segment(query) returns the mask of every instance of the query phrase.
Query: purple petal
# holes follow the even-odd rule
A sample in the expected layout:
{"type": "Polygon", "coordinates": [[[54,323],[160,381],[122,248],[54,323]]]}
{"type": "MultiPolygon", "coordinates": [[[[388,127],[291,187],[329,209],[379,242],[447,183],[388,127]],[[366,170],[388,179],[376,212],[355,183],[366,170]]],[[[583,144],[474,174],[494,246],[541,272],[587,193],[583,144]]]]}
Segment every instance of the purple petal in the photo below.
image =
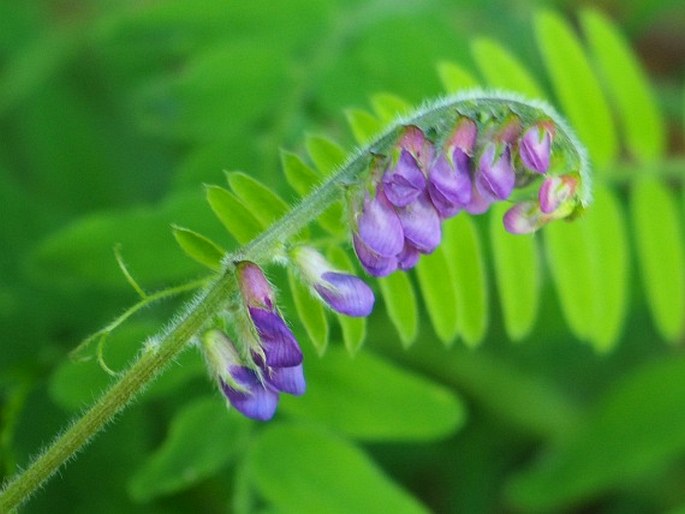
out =
{"type": "Polygon", "coordinates": [[[441,221],[437,211],[431,202],[426,192],[418,197],[416,201],[405,207],[398,209],[398,215],[401,221],[406,241],[423,253],[431,253],[439,244],[441,240],[441,221]]]}
{"type": "Polygon", "coordinates": [[[326,272],[321,275],[322,282],[315,284],[314,288],[321,297],[333,310],[349,316],[358,317],[364,317],[369,315],[372,311],[375,300],[373,293],[369,286],[360,279],[352,275],[335,272],[326,272]]]}
{"type": "Polygon", "coordinates": [[[238,390],[231,387],[222,380],[220,384],[222,391],[232,405],[240,412],[246,416],[258,420],[265,421],[271,419],[275,412],[278,402],[278,393],[264,386],[257,375],[254,371],[244,367],[234,366],[228,370],[234,380],[245,389],[244,391],[238,390]]]}
{"type": "Polygon", "coordinates": [[[379,277],[388,275],[397,269],[397,260],[396,256],[385,257],[378,254],[365,245],[363,241],[355,234],[353,240],[355,251],[360,262],[368,274],[379,277]]]}
{"type": "Polygon", "coordinates": [[[454,163],[452,166],[444,155],[440,155],[433,164],[429,172],[428,190],[431,201],[442,218],[452,217],[471,201],[471,195],[472,186],[468,171],[468,156],[456,147],[453,153],[454,163]]]}
{"type": "Polygon", "coordinates": [[[269,368],[267,380],[270,385],[279,391],[298,396],[303,395],[306,390],[306,384],[303,372],[303,365],[289,367],[269,368]]]}
{"type": "Polygon", "coordinates": [[[404,239],[401,223],[394,209],[380,187],[374,200],[365,199],[363,210],[358,221],[358,236],[371,251],[382,257],[392,257],[401,251],[404,239]]]}
{"type": "Polygon", "coordinates": [[[506,230],[513,234],[525,234],[534,232],[542,226],[547,220],[541,212],[537,203],[531,201],[527,201],[515,205],[506,212],[503,217],[503,223],[506,230]]]}
{"type": "Polygon", "coordinates": [[[384,191],[389,201],[394,205],[399,207],[408,205],[425,189],[426,183],[425,178],[413,156],[407,150],[402,150],[397,163],[395,167],[385,172],[382,179],[384,191]]]}
{"type": "Polygon", "coordinates": [[[511,161],[511,156],[509,147],[505,145],[499,150],[494,143],[489,143],[484,150],[479,162],[479,169],[476,175],[476,185],[480,194],[486,199],[495,200],[502,200],[507,199],[513,190],[515,183],[515,173],[511,161]]]}
{"type": "Polygon", "coordinates": [[[302,361],[303,356],[300,348],[293,334],[279,315],[262,309],[250,308],[249,310],[251,318],[260,337],[266,358],[266,366],[287,367],[299,365],[302,361]]]}
{"type": "Polygon", "coordinates": [[[398,256],[398,268],[404,270],[408,270],[413,268],[417,263],[420,257],[420,251],[410,244],[405,242],[405,246],[402,252],[398,256]]]}
{"type": "Polygon", "coordinates": [[[527,130],[522,137],[519,143],[519,152],[521,160],[525,167],[534,172],[544,174],[549,167],[551,152],[551,143],[552,137],[550,131],[542,125],[535,125],[527,130]]]}
{"type": "Polygon", "coordinates": [[[471,200],[465,208],[465,210],[471,214],[482,214],[488,210],[492,202],[490,199],[485,198],[479,193],[478,189],[474,184],[472,188],[472,195],[471,200]]]}
{"type": "Polygon", "coordinates": [[[411,154],[418,164],[419,168],[425,171],[433,158],[433,148],[431,143],[426,138],[421,129],[413,125],[409,125],[404,127],[402,135],[399,142],[399,146],[411,154]]]}

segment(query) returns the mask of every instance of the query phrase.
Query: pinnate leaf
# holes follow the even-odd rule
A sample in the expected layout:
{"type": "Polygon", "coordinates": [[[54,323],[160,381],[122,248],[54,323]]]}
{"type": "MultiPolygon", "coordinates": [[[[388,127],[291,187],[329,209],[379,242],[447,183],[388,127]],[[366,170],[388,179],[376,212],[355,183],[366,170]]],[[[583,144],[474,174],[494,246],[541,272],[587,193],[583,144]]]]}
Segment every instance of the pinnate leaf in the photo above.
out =
{"type": "Polygon", "coordinates": [[[415,292],[407,273],[397,272],[385,277],[379,278],[378,283],[382,293],[386,311],[391,321],[395,327],[404,346],[408,347],[414,342],[418,334],[419,325],[417,301],[415,292]]]}
{"type": "Polygon", "coordinates": [[[228,172],[227,177],[228,183],[233,191],[253,217],[258,220],[263,227],[267,227],[287,213],[289,209],[288,204],[276,193],[263,183],[244,173],[240,172],[228,172]]]}
{"type": "Polygon", "coordinates": [[[371,140],[375,136],[379,134],[383,127],[377,118],[368,112],[360,109],[348,109],[346,112],[346,116],[356,141],[360,144],[371,140]]]}
{"type": "Polygon", "coordinates": [[[292,296],[299,320],[303,325],[307,334],[319,355],[323,355],[326,350],[328,343],[328,321],[323,304],[316,298],[314,298],[308,289],[294,274],[290,268],[288,271],[288,278],[292,296]]]}
{"type": "Polygon", "coordinates": [[[400,115],[405,114],[411,111],[411,105],[403,99],[395,95],[387,93],[380,93],[373,96],[371,100],[372,105],[377,115],[383,123],[389,123],[391,122],[400,115]]]}
{"type": "Polygon", "coordinates": [[[262,225],[234,194],[227,190],[218,186],[210,185],[206,187],[206,198],[212,210],[227,230],[239,244],[244,244],[248,242],[260,233],[262,229],[262,225]]]}
{"type": "Polygon", "coordinates": [[[443,87],[447,93],[455,93],[462,90],[476,88],[480,86],[479,82],[472,74],[456,63],[444,61],[438,64],[438,73],[443,87]]]}
{"type": "Polygon", "coordinates": [[[448,259],[449,258],[443,247],[438,247],[432,254],[422,256],[416,268],[420,289],[425,302],[429,317],[436,333],[443,343],[450,344],[458,333],[459,322],[457,318],[457,294],[455,288],[455,282],[448,259]]]}
{"type": "Polygon", "coordinates": [[[330,139],[323,136],[313,135],[309,135],[306,139],[305,144],[310,157],[321,174],[325,176],[332,174],[344,161],[347,155],[343,148],[330,139]]]}

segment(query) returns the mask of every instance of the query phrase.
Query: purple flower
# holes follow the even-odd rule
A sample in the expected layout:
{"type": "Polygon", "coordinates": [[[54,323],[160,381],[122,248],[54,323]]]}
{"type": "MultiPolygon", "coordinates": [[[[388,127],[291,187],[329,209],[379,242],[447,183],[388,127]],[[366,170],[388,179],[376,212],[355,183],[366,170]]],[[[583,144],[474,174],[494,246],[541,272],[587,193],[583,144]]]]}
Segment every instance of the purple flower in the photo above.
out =
{"type": "Polygon", "coordinates": [[[429,173],[428,191],[431,201],[440,215],[444,219],[453,216],[470,203],[472,186],[468,168],[468,155],[459,148],[455,148],[452,154],[451,161],[442,153],[431,166],[429,173]]]}
{"type": "Polygon", "coordinates": [[[546,173],[549,167],[551,154],[551,148],[553,132],[553,125],[548,122],[542,122],[531,127],[524,133],[519,142],[519,153],[521,160],[525,167],[531,171],[542,174],[546,173]]]}
{"type": "Polygon", "coordinates": [[[396,270],[398,266],[397,256],[382,256],[372,250],[354,233],[353,241],[355,252],[365,271],[371,275],[378,277],[387,276],[396,270]]]}
{"type": "Polygon", "coordinates": [[[275,389],[282,392],[297,396],[303,395],[306,390],[306,385],[303,372],[303,367],[301,364],[293,367],[269,368],[265,371],[267,383],[275,389]]]}
{"type": "Polygon", "coordinates": [[[241,366],[232,366],[229,370],[232,380],[237,385],[232,386],[220,379],[221,390],[232,405],[240,412],[246,416],[256,420],[265,421],[272,418],[276,410],[279,400],[279,396],[277,392],[264,384],[255,371],[241,366]]]}
{"type": "Polygon", "coordinates": [[[310,247],[303,246],[292,249],[291,254],[300,271],[302,276],[314,291],[329,307],[338,312],[350,316],[361,317],[368,316],[372,311],[375,300],[372,290],[362,280],[354,276],[335,269],[319,252],[310,247]]]}
{"type": "Polygon", "coordinates": [[[302,353],[294,336],[276,309],[273,292],[261,269],[254,263],[248,261],[236,262],[236,272],[239,289],[253,325],[260,339],[260,346],[265,355],[267,366],[286,367],[298,365],[302,362],[302,353]]]}
{"type": "Polygon", "coordinates": [[[506,230],[513,234],[525,234],[534,232],[544,225],[549,220],[541,211],[537,202],[531,201],[525,201],[515,205],[506,212],[503,217],[503,223],[506,230]]]}
{"type": "Polygon", "coordinates": [[[417,263],[420,257],[420,253],[418,249],[413,246],[410,243],[406,242],[403,250],[398,256],[398,268],[404,270],[408,270],[414,267],[417,263]]]}
{"type": "Polygon", "coordinates": [[[381,257],[393,257],[403,248],[404,236],[401,224],[397,214],[388,200],[380,186],[376,193],[376,197],[372,200],[367,197],[364,202],[362,212],[357,221],[357,236],[368,250],[381,257]]]}
{"type": "Polygon", "coordinates": [[[436,249],[441,240],[441,221],[437,211],[431,202],[426,191],[413,202],[407,206],[402,208],[398,208],[397,212],[403,229],[405,240],[422,253],[430,253],[436,249]]]}
{"type": "Polygon", "coordinates": [[[544,180],[540,188],[538,196],[541,211],[546,214],[550,214],[556,211],[561,206],[574,196],[578,185],[578,177],[567,173],[567,175],[548,177],[544,180]]]}
{"type": "Polygon", "coordinates": [[[394,205],[400,207],[405,206],[410,203],[425,189],[426,183],[425,177],[413,156],[407,150],[401,150],[399,157],[395,165],[384,173],[382,179],[383,189],[389,201],[394,205]]]}
{"type": "Polygon", "coordinates": [[[222,392],[231,404],[239,411],[248,417],[259,420],[267,420],[273,417],[278,403],[278,391],[265,383],[261,374],[262,368],[257,367],[253,369],[244,364],[240,358],[233,342],[221,331],[214,329],[205,333],[202,339],[202,346],[204,355],[209,368],[216,378],[222,392]]]}
{"type": "Polygon", "coordinates": [[[508,145],[489,142],[485,147],[481,155],[475,181],[478,191],[484,199],[494,201],[507,199],[513,190],[515,183],[516,176],[512,165],[510,149],[508,145]]]}

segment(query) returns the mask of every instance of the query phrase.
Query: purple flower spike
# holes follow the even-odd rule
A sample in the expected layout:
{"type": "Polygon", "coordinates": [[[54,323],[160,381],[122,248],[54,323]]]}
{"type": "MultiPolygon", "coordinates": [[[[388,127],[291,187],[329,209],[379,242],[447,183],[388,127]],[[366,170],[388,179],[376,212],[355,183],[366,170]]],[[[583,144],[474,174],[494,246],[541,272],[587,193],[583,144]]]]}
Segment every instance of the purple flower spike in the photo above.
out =
{"type": "Polygon", "coordinates": [[[426,192],[418,197],[416,201],[406,207],[398,209],[398,215],[401,221],[406,241],[408,242],[422,253],[430,253],[436,249],[441,240],[441,221],[437,211],[431,202],[426,192]]]}
{"type": "Polygon", "coordinates": [[[503,223],[506,230],[513,234],[526,234],[534,232],[546,223],[547,219],[541,212],[539,206],[536,202],[526,201],[515,205],[506,212],[503,217],[503,223]]]}
{"type": "Polygon", "coordinates": [[[472,186],[468,170],[468,157],[460,148],[455,148],[453,155],[453,162],[452,166],[444,155],[440,155],[432,165],[429,172],[428,193],[433,204],[441,217],[445,219],[453,216],[470,203],[472,195],[472,186]]]}
{"type": "Polygon", "coordinates": [[[277,408],[279,397],[278,393],[270,388],[264,385],[255,371],[241,366],[232,366],[229,371],[231,377],[238,387],[232,387],[222,380],[220,382],[221,388],[223,393],[232,405],[241,413],[250,418],[262,421],[266,421],[272,418],[277,408]]]}
{"type": "Polygon", "coordinates": [[[333,310],[346,315],[356,317],[363,317],[367,316],[372,312],[375,300],[372,290],[360,279],[354,276],[347,274],[335,272],[326,272],[321,276],[322,281],[314,286],[316,291],[333,310]]]}
{"type": "Polygon", "coordinates": [[[358,237],[371,252],[382,257],[391,257],[400,252],[403,246],[404,236],[401,223],[395,211],[380,186],[374,200],[366,199],[364,203],[363,210],[358,220],[357,233],[358,237]]]}
{"type": "Polygon", "coordinates": [[[494,143],[488,143],[485,148],[479,160],[479,168],[476,174],[476,186],[480,194],[486,199],[494,201],[507,199],[513,190],[516,176],[512,165],[510,149],[508,145],[498,145],[494,143]]]}
{"type": "Polygon", "coordinates": [[[550,123],[539,123],[527,130],[520,139],[519,146],[519,152],[521,160],[525,167],[531,171],[542,174],[546,173],[549,167],[551,154],[551,150],[553,127],[550,123]]]}
{"type": "Polygon", "coordinates": [[[269,368],[267,375],[267,380],[268,384],[277,390],[286,393],[297,396],[303,395],[306,391],[306,384],[303,372],[303,366],[299,365],[291,367],[269,368]]]}
{"type": "Polygon", "coordinates": [[[400,207],[405,206],[414,201],[419,194],[425,189],[426,183],[424,175],[420,169],[418,164],[412,155],[407,150],[402,150],[398,159],[394,167],[385,172],[382,179],[384,191],[389,201],[394,205],[400,207]]]}
{"type": "Polygon", "coordinates": [[[420,252],[414,247],[410,243],[405,243],[405,246],[403,250],[398,256],[398,268],[404,270],[408,270],[413,268],[417,263],[420,257],[420,252]]]}
{"type": "Polygon", "coordinates": [[[550,214],[556,211],[559,207],[570,199],[574,195],[578,185],[577,177],[572,175],[564,175],[562,176],[548,177],[543,182],[540,188],[538,197],[539,199],[541,211],[546,214],[550,214]]]}
{"type": "Polygon", "coordinates": [[[357,235],[353,235],[353,240],[355,252],[366,272],[373,276],[380,277],[389,275],[396,270],[398,265],[396,256],[385,257],[376,253],[367,246],[364,243],[357,235]]]}
{"type": "Polygon", "coordinates": [[[255,308],[249,308],[250,316],[261,340],[266,360],[266,366],[283,367],[289,367],[298,365],[302,363],[303,357],[301,350],[293,334],[279,315],[273,312],[255,308]]]}

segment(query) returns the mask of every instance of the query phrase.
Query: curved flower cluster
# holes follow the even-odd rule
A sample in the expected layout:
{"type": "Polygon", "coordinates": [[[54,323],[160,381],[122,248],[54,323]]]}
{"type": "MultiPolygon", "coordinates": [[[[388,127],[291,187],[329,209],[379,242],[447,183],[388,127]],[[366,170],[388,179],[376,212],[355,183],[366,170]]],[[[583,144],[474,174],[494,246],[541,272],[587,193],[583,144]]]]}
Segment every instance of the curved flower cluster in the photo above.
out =
{"type": "MultiPolygon", "coordinates": [[[[209,366],[216,377],[220,388],[229,403],[246,416],[258,420],[272,419],[277,407],[280,393],[299,395],[305,394],[306,386],[303,370],[303,355],[294,335],[278,311],[273,290],[259,266],[249,261],[235,263],[236,275],[241,297],[240,308],[235,312],[231,312],[235,325],[242,328],[237,338],[238,345],[225,333],[217,328],[206,332],[202,340],[204,352],[209,366]]],[[[352,316],[367,316],[373,308],[374,297],[370,288],[358,278],[334,269],[319,253],[310,248],[303,247],[293,250],[293,260],[300,269],[300,273],[318,297],[337,312],[352,316]]]]}
{"type": "MultiPolygon", "coordinates": [[[[354,217],[353,245],[361,264],[368,273],[375,276],[385,276],[398,269],[405,270],[415,266],[421,254],[430,254],[440,244],[442,221],[464,211],[474,214],[484,213],[492,203],[509,199],[515,188],[526,186],[540,176],[545,176],[550,166],[554,128],[552,121],[537,122],[524,131],[518,118],[512,117],[498,127],[484,128],[480,134],[476,122],[467,117],[458,118],[454,128],[441,145],[434,145],[417,126],[405,126],[390,156],[375,156],[368,186],[362,198],[355,199],[351,210],[354,217]]],[[[540,188],[539,199],[515,205],[504,217],[505,228],[512,233],[532,232],[550,220],[566,216],[574,209],[573,197],[578,185],[577,175],[546,178],[540,188]]]]}

